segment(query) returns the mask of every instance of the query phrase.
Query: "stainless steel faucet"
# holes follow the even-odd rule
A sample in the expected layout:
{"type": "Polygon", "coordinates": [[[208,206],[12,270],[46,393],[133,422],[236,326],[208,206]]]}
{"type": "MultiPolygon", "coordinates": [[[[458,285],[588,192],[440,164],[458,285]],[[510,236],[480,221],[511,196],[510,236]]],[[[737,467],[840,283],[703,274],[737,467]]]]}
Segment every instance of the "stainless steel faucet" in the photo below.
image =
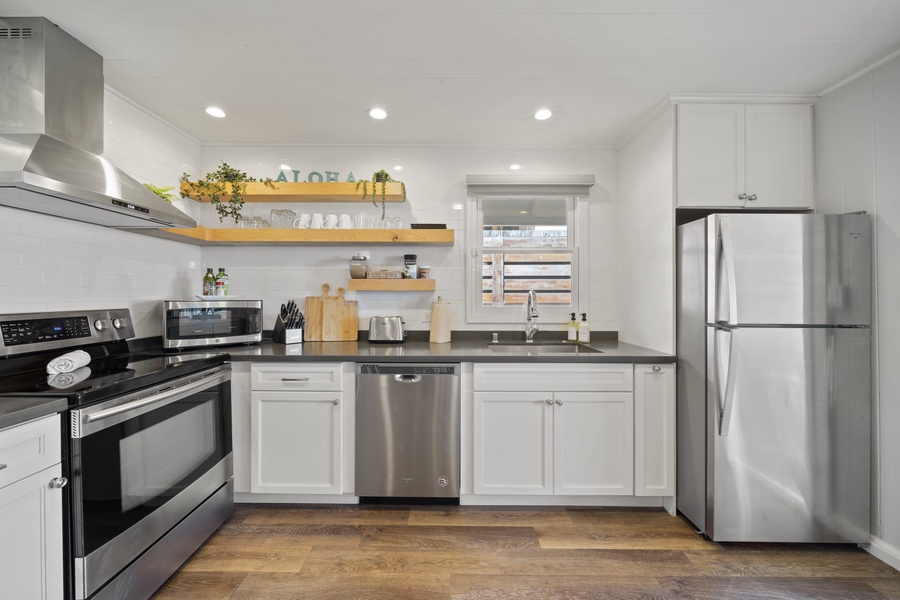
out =
{"type": "Polygon", "coordinates": [[[526,341],[528,343],[533,343],[534,334],[539,330],[539,326],[536,320],[539,316],[537,308],[537,302],[535,290],[531,289],[528,293],[526,307],[526,325],[525,329],[526,341]]]}

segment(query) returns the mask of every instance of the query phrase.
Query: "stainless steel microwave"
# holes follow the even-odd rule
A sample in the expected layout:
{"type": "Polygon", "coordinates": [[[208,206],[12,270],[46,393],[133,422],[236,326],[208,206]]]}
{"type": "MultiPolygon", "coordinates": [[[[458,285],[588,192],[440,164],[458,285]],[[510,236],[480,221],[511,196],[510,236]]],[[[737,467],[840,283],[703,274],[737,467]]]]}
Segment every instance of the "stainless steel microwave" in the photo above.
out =
{"type": "Polygon", "coordinates": [[[243,343],[248,344],[261,342],[262,336],[262,300],[231,300],[223,299],[209,301],[199,300],[163,301],[162,306],[163,315],[162,320],[163,324],[162,341],[165,348],[203,347],[243,343]]]}

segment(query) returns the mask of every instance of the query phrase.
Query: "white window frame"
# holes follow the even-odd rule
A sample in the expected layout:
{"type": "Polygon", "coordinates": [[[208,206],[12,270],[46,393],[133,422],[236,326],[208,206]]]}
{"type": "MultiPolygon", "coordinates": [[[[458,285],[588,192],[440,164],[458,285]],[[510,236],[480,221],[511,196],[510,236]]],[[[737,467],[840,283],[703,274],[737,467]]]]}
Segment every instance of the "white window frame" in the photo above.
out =
{"type": "MultiPolygon", "coordinates": [[[[466,292],[467,300],[466,322],[471,323],[525,323],[525,306],[487,306],[482,303],[483,233],[483,219],[482,204],[492,199],[513,198],[529,199],[554,197],[567,199],[569,208],[567,214],[569,242],[567,248],[553,248],[547,252],[570,252],[572,256],[572,296],[573,302],[571,306],[555,306],[539,305],[539,323],[550,324],[568,324],[571,312],[588,312],[589,271],[588,267],[589,245],[588,205],[585,198],[569,194],[555,194],[548,190],[535,190],[531,192],[508,193],[498,189],[496,193],[487,193],[468,197],[466,204],[467,262],[466,292]]],[[[540,251],[539,248],[521,250],[540,251]]]]}

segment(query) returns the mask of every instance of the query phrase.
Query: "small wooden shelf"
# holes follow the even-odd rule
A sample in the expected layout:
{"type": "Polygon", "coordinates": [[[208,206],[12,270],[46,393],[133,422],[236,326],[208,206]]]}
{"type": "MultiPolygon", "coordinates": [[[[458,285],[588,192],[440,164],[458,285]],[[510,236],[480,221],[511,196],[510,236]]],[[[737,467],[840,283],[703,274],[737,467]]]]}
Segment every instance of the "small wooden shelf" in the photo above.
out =
{"type": "Polygon", "coordinates": [[[393,230],[371,229],[262,229],[208,228],[199,226],[195,228],[135,229],[134,231],[157,237],[202,245],[236,246],[241,245],[346,245],[372,244],[379,245],[441,245],[452,246],[454,242],[454,229],[399,229],[393,230]]]}
{"type": "Polygon", "coordinates": [[[365,279],[349,279],[347,289],[354,291],[435,291],[435,279],[387,279],[367,278],[365,279]]]}
{"type": "MultiPolygon", "coordinates": [[[[369,194],[363,199],[361,189],[357,190],[355,182],[322,182],[318,183],[298,182],[273,182],[270,186],[260,182],[249,182],[242,197],[247,202],[320,202],[324,201],[335,202],[372,202],[371,182],[369,182],[369,194]]],[[[404,202],[400,182],[391,182],[386,184],[385,193],[385,202],[404,202]]],[[[381,202],[380,184],[376,184],[375,202],[381,202]]],[[[189,188],[189,184],[182,182],[180,185],[181,193],[186,195],[189,188]]],[[[209,202],[209,197],[194,198],[190,197],[201,202],[209,202]]],[[[226,189],[230,191],[230,185],[226,185],[226,189]]]]}

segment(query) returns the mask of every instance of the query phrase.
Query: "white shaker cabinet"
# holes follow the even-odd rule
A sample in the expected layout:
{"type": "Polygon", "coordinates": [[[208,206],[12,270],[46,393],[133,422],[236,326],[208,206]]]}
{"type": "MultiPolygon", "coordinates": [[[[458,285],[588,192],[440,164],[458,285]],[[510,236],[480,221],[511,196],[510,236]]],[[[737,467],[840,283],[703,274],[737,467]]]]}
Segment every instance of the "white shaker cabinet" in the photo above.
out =
{"type": "Polygon", "coordinates": [[[474,366],[473,490],[475,494],[516,495],[629,495],[633,493],[633,425],[632,364],[577,365],[559,364],[550,365],[486,363],[474,366]]]}
{"type": "Polygon", "coordinates": [[[677,187],[677,207],[707,208],[805,209],[813,206],[812,108],[808,104],[750,104],[684,103],[677,106],[677,187]]]}
{"type": "Polygon", "coordinates": [[[675,364],[644,365],[634,366],[635,459],[635,496],[675,496],[676,435],[675,412],[675,364]]]}
{"type": "Polygon", "coordinates": [[[63,552],[62,489],[66,481],[61,476],[61,443],[60,416],[54,415],[0,431],[0,548],[0,579],[3,583],[0,595],[5,598],[26,598],[38,600],[61,600],[63,596],[63,552]]]}
{"type": "Polygon", "coordinates": [[[340,494],[343,490],[344,430],[344,399],[342,365],[338,363],[253,363],[251,367],[250,422],[250,491],[254,493],[340,494]]]}

